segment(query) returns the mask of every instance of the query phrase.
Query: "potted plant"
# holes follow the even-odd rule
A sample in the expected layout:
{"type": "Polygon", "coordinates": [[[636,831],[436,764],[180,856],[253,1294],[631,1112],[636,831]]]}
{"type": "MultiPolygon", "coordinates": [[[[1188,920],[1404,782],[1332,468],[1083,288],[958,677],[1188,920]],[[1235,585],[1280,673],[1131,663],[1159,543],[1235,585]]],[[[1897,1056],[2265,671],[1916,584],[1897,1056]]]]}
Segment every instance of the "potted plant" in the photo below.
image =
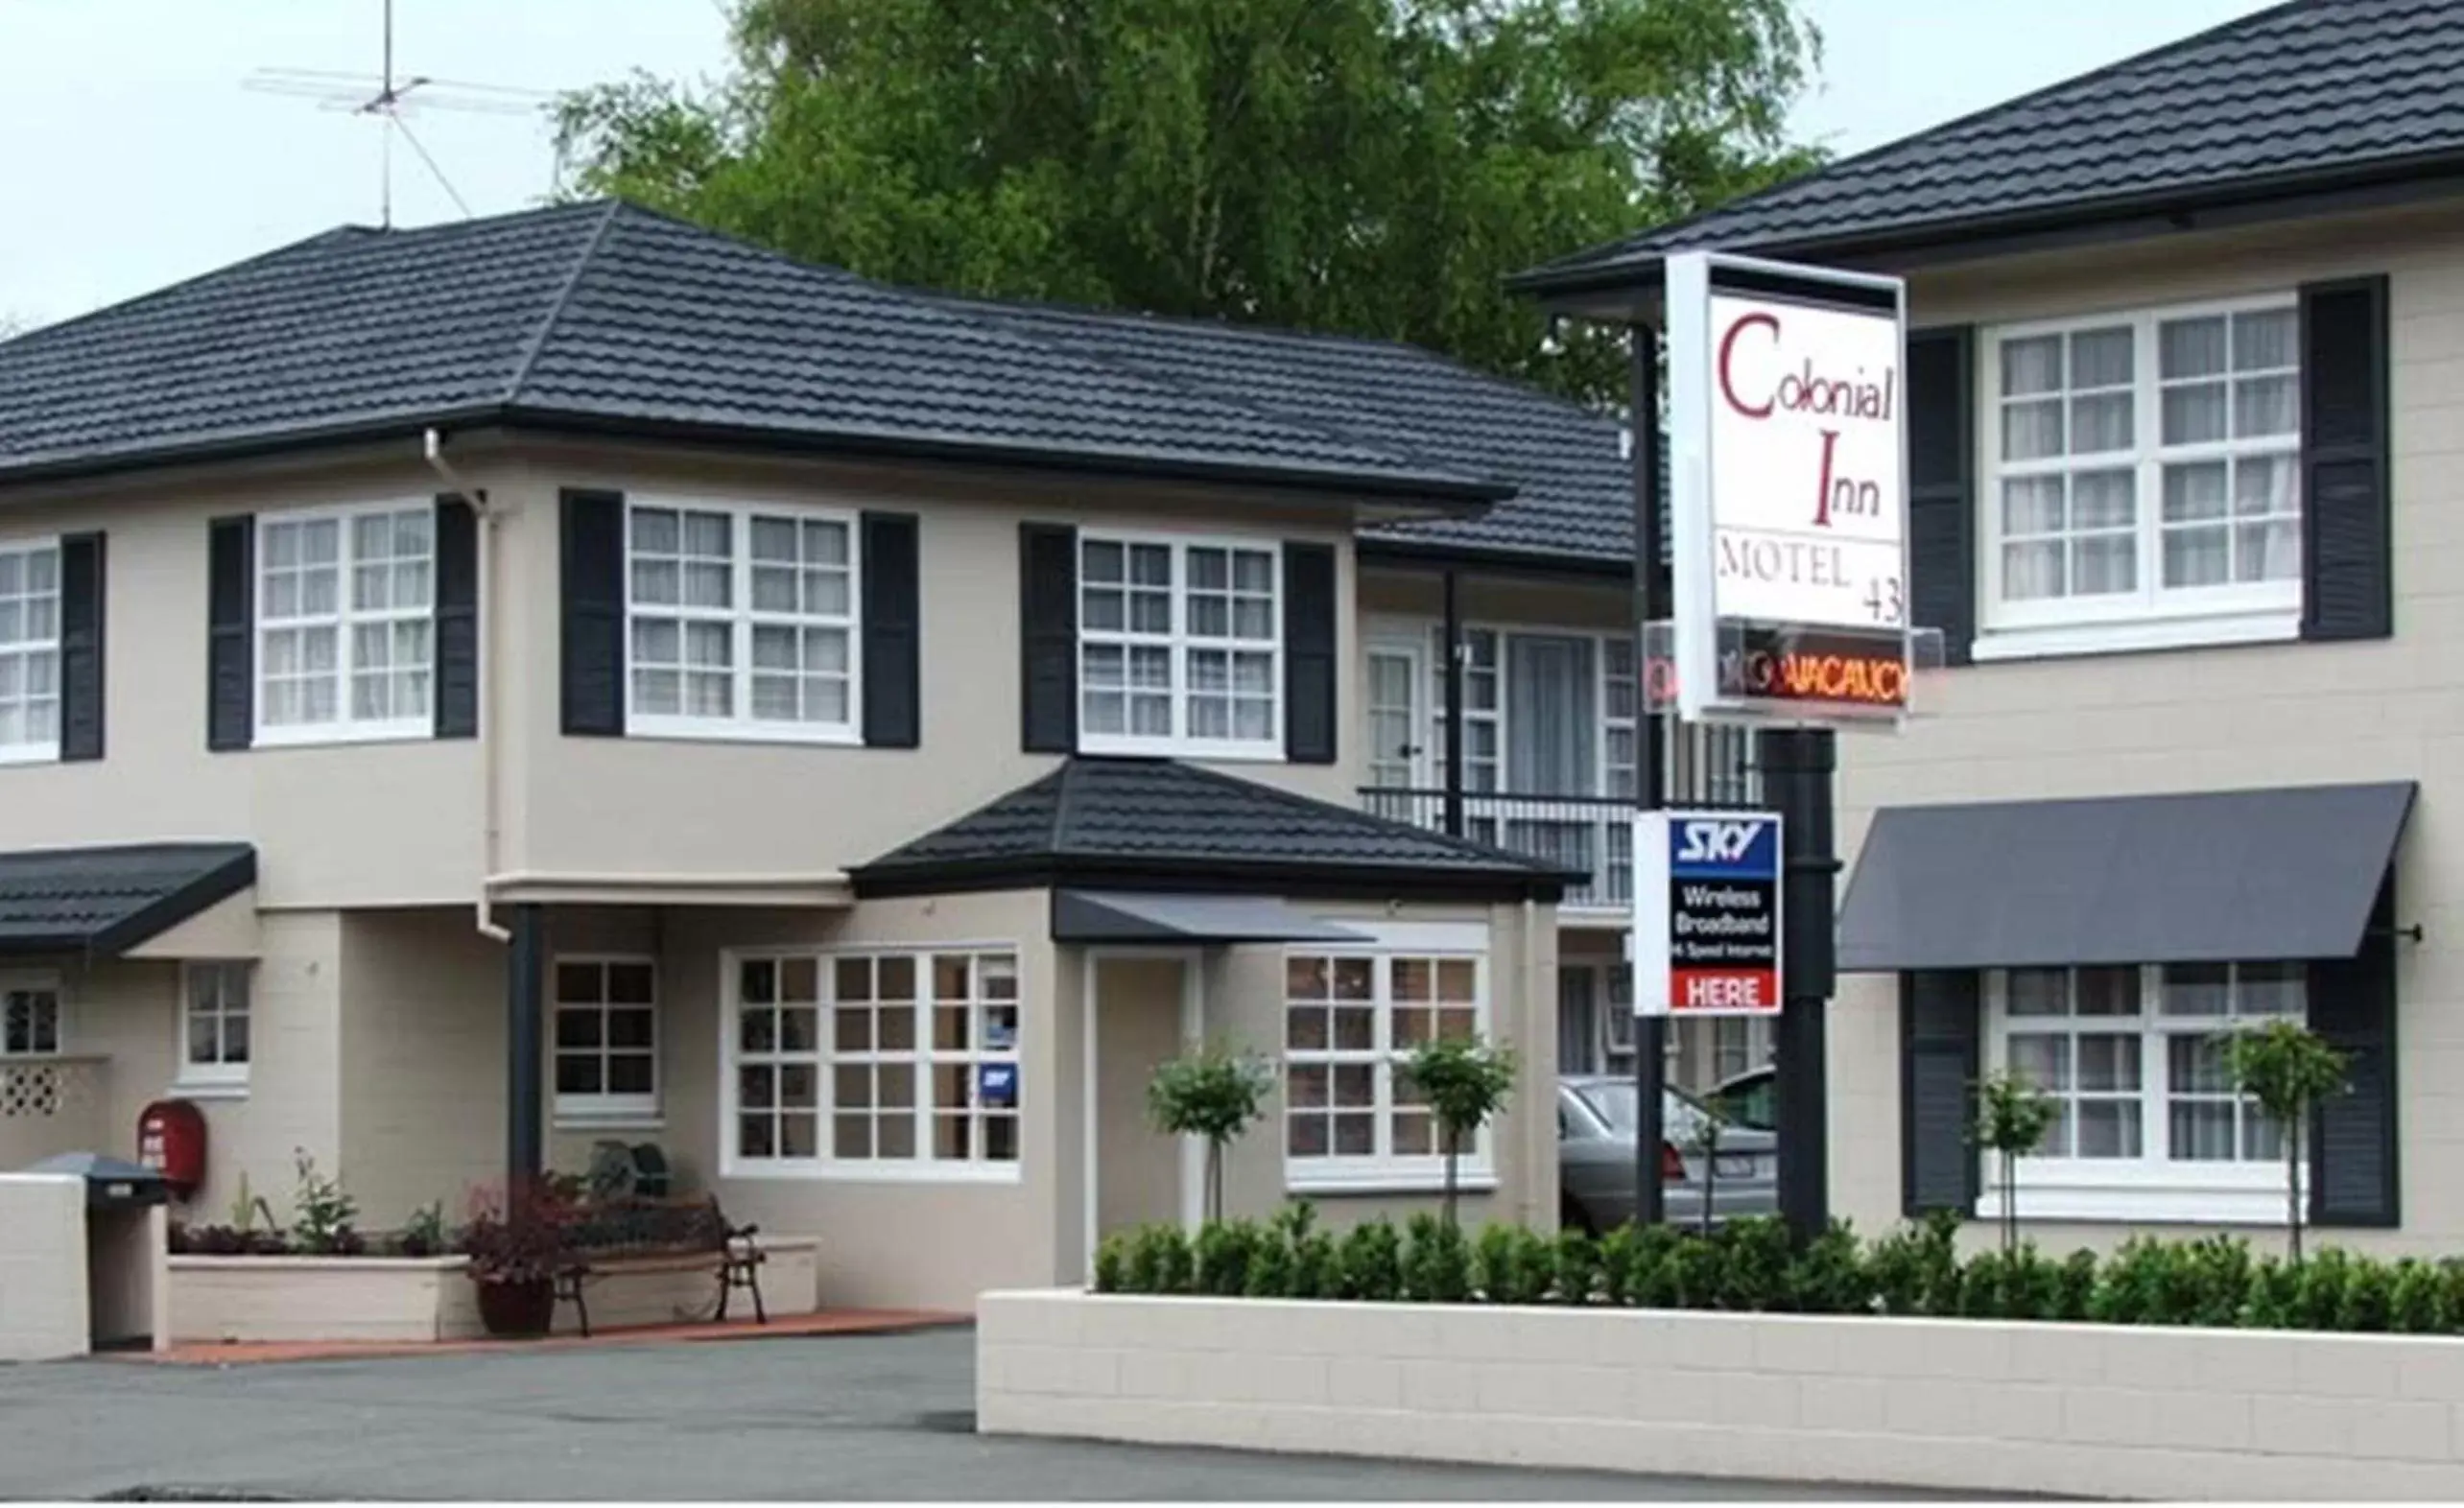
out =
{"type": "Polygon", "coordinates": [[[511,1338],[535,1338],[549,1333],[555,1311],[555,1280],[566,1251],[563,1213],[557,1201],[543,1188],[510,1190],[502,1195],[483,1195],[474,1200],[471,1216],[462,1232],[461,1244],[476,1292],[482,1322],[489,1335],[511,1338]]]}

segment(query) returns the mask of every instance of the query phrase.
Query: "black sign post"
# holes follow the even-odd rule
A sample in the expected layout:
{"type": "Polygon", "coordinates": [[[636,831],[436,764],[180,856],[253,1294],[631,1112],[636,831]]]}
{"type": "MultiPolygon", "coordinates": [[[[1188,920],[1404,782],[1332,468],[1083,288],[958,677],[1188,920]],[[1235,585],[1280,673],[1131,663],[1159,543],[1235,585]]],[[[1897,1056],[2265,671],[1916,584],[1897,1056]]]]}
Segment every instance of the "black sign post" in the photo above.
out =
{"type": "MultiPolygon", "coordinates": [[[[1670,585],[1664,550],[1659,384],[1659,338],[1656,328],[1639,323],[1631,328],[1633,378],[1629,429],[1633,437],[1636,609],[1638,613],[1636,665],[1648,665],[1648,627],[1669,615],[1670,585]]],[[[1637,1094],[1634,1222],[1638,1227],[1663,1223],[1665,1207],[1659,1150],[1664,1141],[1664,1085],[1667,1041],[1666,1017],[1655,1014],[1640,1016],[1634,1024],[1634,1081],[1637,1094]]],[[[1636,804],[1642,811],[1656,811],[1664,805],[1670,713],[1655,713],[1644,710],[1636,804]]]]}
{"type": "Polygon", "coordinates": [[[1764,776],[1766,802],[1782,814],[1783,1001],[1777,1040],[1775,1097],[1780,1214],[1798,1241],[1812,1240],[1828,1226],[1826,1059],[1824,1014],[1836,978],[1833,895],[1840,862],[1835,851],[1834,777],[1836,761],[1836,735],[1825,728],[1768,729],[1758,733],[1758,757],[1764,776]]]}

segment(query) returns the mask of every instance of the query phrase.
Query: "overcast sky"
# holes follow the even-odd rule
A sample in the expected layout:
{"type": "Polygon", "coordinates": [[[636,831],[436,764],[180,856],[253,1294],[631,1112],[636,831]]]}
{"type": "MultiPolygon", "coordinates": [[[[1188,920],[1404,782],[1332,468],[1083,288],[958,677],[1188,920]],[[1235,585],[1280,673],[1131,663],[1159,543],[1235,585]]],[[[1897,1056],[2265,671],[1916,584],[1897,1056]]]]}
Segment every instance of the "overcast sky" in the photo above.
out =
{"type": "MultiPolygon", "coordinates": [[[[260,68],[375,73],[380,63],[381,0],[0,0],[0,319],[40,323],[84,312],[346,222],[375,224],[380,208],[377,124],[300,99],[243,87],[260,68]]],[[[1822,85],[1800,111],[1801,132],[1846,154],[2262,8],[2262,0],[2068,0],[2052,7],[1963,0],[1800,0],[1827,35],[1822,85]]],[[[717,76],[727,60],[721,0],[397,0],[397,74],[548,92],[621,76],[635,67],[686,78],[717,76]]],[[[474,213],[522,208],[549,191],[555,167],[545,125],[526,117],[438,110],[415,116],[410,126],[474,213]]],[[[391,177],[397,224],[457,218],[456,203],[411,153],[397,150],[391,177]]]]}

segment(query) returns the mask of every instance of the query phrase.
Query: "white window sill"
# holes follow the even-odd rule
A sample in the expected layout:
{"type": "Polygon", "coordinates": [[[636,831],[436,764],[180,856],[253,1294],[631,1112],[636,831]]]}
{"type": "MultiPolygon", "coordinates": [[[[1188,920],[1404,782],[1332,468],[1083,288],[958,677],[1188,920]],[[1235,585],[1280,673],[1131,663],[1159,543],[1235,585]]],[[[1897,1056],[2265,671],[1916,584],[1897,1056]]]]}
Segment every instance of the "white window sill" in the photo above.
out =
{"type": "Polygon", "coordinates": [[[17,766],[59,763],[59,750],[57,742],[47,743],[0,746],[0,766],[17,766]]]}
{"type": "Polygon", "coordinates": [[[656,1110],[640,1111],[581,1110],[559,1107],[552,1111],[552,1128],[562,1131],[643,1131],[663,1132],[667,1125],[664,1115],[656,1110]]]}
{"type": "Polygon", "coordinates": [[[1203,762],[1283,763],[1287,760],[1281,742],[1217,742],[1089,735],[1081,732],[1078,743],[1080,755],[1106,756],[1161,757],[1203,762]]]}
{"type": "MultiPolygon", "coordinates": [[[[1409,1195],[1442,1194],[1446,1189],[1442,1169],[1433,1174],[1417,1171],[1323,1173],[1291,1170],[1287,1173],[1287,1192],[1293,1195],[1409,1195]]],[[[1458,1193],[1493,1193],[1500,1185],[1494,1169],[1466,1167],[1459,1172],[1456,1187],[1458,1193]]]]}
{"type": "Polygon", "coordinates": [[[835,747],[861,747],[865,742],[860,730],[848,725],[807,725],[654,717],[628,717],[626,737],[652,741],[773,744],[835,747]]]}
{"type": "Polygon", "coordinates": [[[252,735],[252,748],[274,748],[426,741],[434,739],[433,722],[423,721],[413,723],[392,722],[359,725],[331,724],[269,727],[260,725],[252,735]]]}
{"type": "Polygon", "coordinates": [[[2300,613],[2296,609],[2228,615],[1988,628],[1978,633],[1972,648],[1972,658],[1978,663],[2293,641],[2300,637],[2300,613]]]}
{"type": "MultiPolygon", "coordinates": [[[[2024,1172],[2018,1182],[2016,1207],[2022,1220],[2152,1224],[2214,1224],[2285,1228],[2287,1203],[2280,1168],[2273,1185],[2047,1185],[2030,1188],[2024,1172]]],[[[1979,1220],[1998,1220],[2002,1214],[2001,1191],[1989,1182],[1974,1212],[1979,1220]]]]}
{"type": "Polygon", "coordinates": [[[729,1159],[723,1161],[720,1177],[738,1181],[829,1182],[876,1184],[1011,1186],[1023,1182],[1021,1167],[1017,1163],[803,1163],[729,1159]]]}
{"type": "Polygon", "coordinates": [[[167,1096],[200,1100],[240,1101],[249,1098],[250,1089],[246,1079],[232,1080],[179,1080],[170,1085],[166,1092],[167,1096]]]}

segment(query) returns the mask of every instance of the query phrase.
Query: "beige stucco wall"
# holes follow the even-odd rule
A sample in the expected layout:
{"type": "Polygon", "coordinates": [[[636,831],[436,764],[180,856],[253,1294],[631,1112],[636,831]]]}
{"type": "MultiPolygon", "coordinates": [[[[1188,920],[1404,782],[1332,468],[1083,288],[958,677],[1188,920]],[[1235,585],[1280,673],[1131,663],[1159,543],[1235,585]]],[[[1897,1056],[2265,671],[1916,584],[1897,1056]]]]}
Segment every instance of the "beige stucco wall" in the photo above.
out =
{"type": "MultiPolygon", "coordinates": [[[[2422,791],[2398,859],[2399,923],[2426,927],[2425,944],[2399,944],[2399,1065],[2404,1228],[2397,1233],[2337,1232],[2336,1239],[2374,1249],[2452,1252],[2464,1247],[2464,1194],[2444,1172],[2464,1139],[2464,819],[2452,811],[2464,746],[2464,678],[2453,659],[2464,623],[2464,489],[2454,466],[2464,416],[2464,212],[2440,210],[2346,220],[1917,276],[1912,285],[1913,323],[1999,322],[2294,288],[2309,279],[2386,271],[2391,281],[2395,638],[2359,644],[2290,644],[1979,665],[1944,673],[1929,694],[1937,714],[1895,736],[1842,736],[1841,852],[1854,856],[1875,807],[1945,801],[2077,796],[2388,780],[2418,780],[2422,791]]],[[[1896,999],[1889,978],[1845,979],[1831,1019],[1832,1169],[1836,1207],[1868,1229],[1896,1219],[1900,1205],[1896,999]]],[[[2113,1239],[2112,1230],[2049,1223],[2038,1235],[2056,1246],[2113,1239]]]]}
{"type": "Polygon", "coordinates": [[[103,761],[0,769],[0,850],[175,839],[249,839],[259,848],[261,899],[265,906],[382,904],[470,895],[478,869],[477,763],[469,741],[419,742],[211,753],[206,748],[205,648],[208,520],[220,515],[303,507],[433,499],[439,486],[407,441],[391,463],[178,474],[48,491],[11,491],[0,539],[100,529],[107,534],[107,756],[103,761]]]}
{"type": "Polygon", "coordinates": [[[56,1359],[85,1355],[89,1348],[84,1184],[70,1176],[0,1174],[0,1363],[56,1359]]]}
{"type": "MultiPolygon", "coordinates": [[[[1140,530],[1197,532],[1270,545],[1300,538],[1338,546],[1339,602],[1354,599],[1349,518],[1330,505],[1306,509],[1261,496],[969,472],[943,473],[678,459],[649,452],[546,452],[525,460],[498,489],[502,643],[510,646],[501,687],[508,752],[504,869],[557,874],[804,875],[854,866],[1036,777],[1054,761],[1020,751],[1018,526],[1026,520],[1140,530]],[[766,499],[913,512],[921,519],[923,715],[921,747],[910,750],[560,736],[557,672],[558,488],[608,486],[638,496],[766,499]]],[[[1235,773],[1349,804],[1358,783],[1357,653],[1352,613],[1339,614],[1339,761],[1330,766],[1237,763],[1235,773]]]]}

